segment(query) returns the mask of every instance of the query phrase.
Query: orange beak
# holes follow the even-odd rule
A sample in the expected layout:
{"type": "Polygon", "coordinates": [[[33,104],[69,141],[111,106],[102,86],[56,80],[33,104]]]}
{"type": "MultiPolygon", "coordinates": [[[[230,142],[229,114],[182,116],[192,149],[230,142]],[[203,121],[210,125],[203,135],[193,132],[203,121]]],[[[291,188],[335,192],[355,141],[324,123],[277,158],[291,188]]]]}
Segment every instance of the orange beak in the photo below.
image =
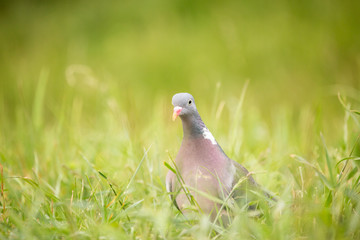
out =
{"type": "Polygon", "coordinates": [[[182,110],[182,107],[176,106],[175,108],[174,106],[173,117],[172,115],[172,119],[174,122],[177,117],[178,117],[182,110]]]}

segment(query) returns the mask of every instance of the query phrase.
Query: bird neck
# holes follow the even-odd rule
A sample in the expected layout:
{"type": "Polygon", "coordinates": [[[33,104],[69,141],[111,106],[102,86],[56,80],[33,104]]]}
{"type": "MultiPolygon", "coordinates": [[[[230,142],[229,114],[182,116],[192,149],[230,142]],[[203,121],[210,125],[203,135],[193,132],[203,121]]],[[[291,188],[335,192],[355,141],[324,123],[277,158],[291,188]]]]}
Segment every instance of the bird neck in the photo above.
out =
{"type": "Polygon", "coordinates": [[[198,137],[203,135],[203,129],[206,128],[206,127],[199,114],[196,114],[188,116],[183,116],[181,117],[183,128],[183,137],[186,138],[193,138],[198,137]]]}

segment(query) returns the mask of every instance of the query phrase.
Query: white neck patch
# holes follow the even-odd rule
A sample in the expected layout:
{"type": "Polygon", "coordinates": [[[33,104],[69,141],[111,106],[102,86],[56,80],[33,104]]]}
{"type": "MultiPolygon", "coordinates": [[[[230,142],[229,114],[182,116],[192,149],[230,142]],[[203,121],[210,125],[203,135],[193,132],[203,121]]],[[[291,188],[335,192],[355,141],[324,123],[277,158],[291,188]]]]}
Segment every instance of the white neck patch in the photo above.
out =
{"type": "Polygon", "coordinates": [[[209,130],[205,127],[204,126],[202,133],[204,138],[210,140],[213,145],[216,145],[217,143],[215,139],[209,130]]]}

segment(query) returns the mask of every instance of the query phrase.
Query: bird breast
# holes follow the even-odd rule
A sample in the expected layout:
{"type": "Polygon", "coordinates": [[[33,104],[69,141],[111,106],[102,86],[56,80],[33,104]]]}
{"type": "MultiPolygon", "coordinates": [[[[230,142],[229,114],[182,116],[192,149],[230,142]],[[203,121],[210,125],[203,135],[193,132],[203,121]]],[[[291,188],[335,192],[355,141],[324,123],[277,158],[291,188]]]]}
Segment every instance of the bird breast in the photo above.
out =
{"type": "Polygon", "coordinates": [[[219,150],[219,146],[213,143],[208,139],[199,137],[201,138],[188,139],[183,141],[179,151],[179,153],[175,161],[178,168],[186,184],[199,190],[204,189],[209,190],[214,193],[225,188],[227,192],[231,187],[233,178],[234,166],[232,166],[231,162],[223,152],[219,150]]]}

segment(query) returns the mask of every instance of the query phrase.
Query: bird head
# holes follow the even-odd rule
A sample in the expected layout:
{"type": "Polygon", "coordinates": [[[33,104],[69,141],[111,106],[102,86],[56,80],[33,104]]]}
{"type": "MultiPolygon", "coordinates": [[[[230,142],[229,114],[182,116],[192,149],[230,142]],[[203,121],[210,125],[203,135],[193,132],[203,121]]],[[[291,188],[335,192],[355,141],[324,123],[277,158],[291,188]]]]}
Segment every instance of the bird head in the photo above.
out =
{"type": "Polygon", "coordinates": [[[188,93],[178,93],[174,95],[172,99],[172,103],[174,107],[173,115],[172,118],[174,122],[175,120],[178,116],[183,117],[191,115],[197,113],[197,111],[194,99],[192,95],[188,93]]]}

